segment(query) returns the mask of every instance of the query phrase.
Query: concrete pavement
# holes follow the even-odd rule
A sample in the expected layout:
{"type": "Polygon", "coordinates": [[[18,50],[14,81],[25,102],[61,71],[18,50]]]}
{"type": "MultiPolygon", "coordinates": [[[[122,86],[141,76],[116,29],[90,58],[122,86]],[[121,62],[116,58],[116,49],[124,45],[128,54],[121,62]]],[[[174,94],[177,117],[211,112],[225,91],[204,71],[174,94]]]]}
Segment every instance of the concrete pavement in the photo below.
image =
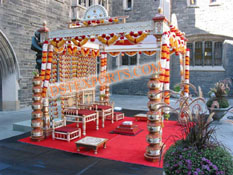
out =
{"type": "MultiPolygon", "coordinates": [[[[13,131],[13,123],[23,122],[31,119],[31,107],[27,107],[18,111],[10,111],[4,112],[0,111],[0,140],[21,134],[25,132],[21,130],[22,132],[17,131],[13,131]]],[[[228,112],[223,119],[219,122],[215,122],[214,125],[217,129],[216,136],[218,140],[231,150],[232,156],[233,154],[233,120],[230,120],[226,117],[231,116],[233,116],[233,113],[229,112],[228,112]]],[[[139,110],[148,111],[147,106],[148,98],[145,96],[139,96],[119,95],[111,95],[111,100],[115,102],[115,106],[125,108],[123,109],[139,110]]],[[[176,106],[176,99],[172,98],[171,100],[171,104],[173,107],[176,106]]],[[[233,99],[228,100],[232,106],[233,104],[233,99]]],[[[30,121],[27,122],[28,127],[30,127],[30,121]]]]}

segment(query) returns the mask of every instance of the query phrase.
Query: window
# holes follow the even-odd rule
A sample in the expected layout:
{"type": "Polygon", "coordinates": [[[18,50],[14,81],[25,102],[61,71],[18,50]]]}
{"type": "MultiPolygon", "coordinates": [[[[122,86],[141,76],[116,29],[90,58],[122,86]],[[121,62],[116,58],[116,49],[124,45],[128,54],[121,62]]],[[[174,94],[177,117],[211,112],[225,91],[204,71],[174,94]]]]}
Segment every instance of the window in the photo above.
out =
{"type": "Polygon", "coordinates": [[[193,66],[221,66],[222,64],[222,51],[223,47],[222,42],[206,41],[195,41],[197,42],[189,43],[188,42],[187,46],[190,50],[190,65],[193,66]]]}
{"type": "Polygon", "coordinates": [[[222,65],[222,42],[216,42],[214,45],[214,65],[222,65]]]}
{"type": "Polygon", "coordinates": [[[197,1],[199,0],[187,0],[187,3],[188,7],[198,7],[198,2],[197,1]]]}
{"type": "Polygon", "coordinates": [[[196,0],[189,0],[189,5],[197,5],[196,2],[196,0]]]}
{"type": "Polygon", "coordinates": [[[217,6],[221,5],[221,1],[220,3],[221,0],[210,0],[210,6],[217,6]]]}
{"type": "Polygon", "coordinates": [[[202,42],[196,42],[195,45],[195,65],[202,65],[202,56],[203,58],[202,52],[203,48],[202,50],[202,42]]]}
{"type": "Polygon", "coordinates": [[[105,6],[105,0],[99,0],[99,5],[105,6]]]}
{"type": "Polygon", "coordinates": [[[132,0],[127,0],[127,8],[130,9],[131,9],[132,5],[132,0]]]}
{"type": "Polygon", "coordinates": [[[132,10],[133,8],[133,0],[123,0],[123,6],[124,10],[132,10]]]}
{"type": "Polygon", "coordinates": [[[210,3],[216,3],[218,1],[216,0],[210,0],[210,3]]]}
{"type": "Polygon", "coordinates": [[[125,54],[124,55],[123,57],[122,55],[122,65],[125,66],[133,65],[137,65],[137,55],[133,56],[129,56],[125,54]]]}

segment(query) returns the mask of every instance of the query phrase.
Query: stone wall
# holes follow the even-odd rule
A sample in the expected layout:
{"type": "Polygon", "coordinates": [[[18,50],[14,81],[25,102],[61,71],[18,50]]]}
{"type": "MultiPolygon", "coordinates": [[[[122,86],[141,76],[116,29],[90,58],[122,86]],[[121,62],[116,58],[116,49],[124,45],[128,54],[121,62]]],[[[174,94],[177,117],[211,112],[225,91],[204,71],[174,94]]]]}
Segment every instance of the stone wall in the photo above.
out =
{"type": "Polygon", "coordinates": [[[47,26],[52,30],[59,29],[67,27],[67,23],[70,19],[70,0],[31,0],[5,0],[0,6],[0,28],[6,36],[12,45],[17,57],[19,64],[21,77],[19,81],[20,90],[19,91],[19,98],[21,107],[28,105],[31,101],[32,93],[32,82],[31,82],[33,74],[32,72],[35,70],[35,55],[36,53],[30,50],[31,46],[31,38],[36,30],[42,27],[43,20],[47,20],[47,26]]]}
{"type": "MultiPolygon", "coordinates": [[[[190,41],[196,39],[205,40],[209,40],[219,38],[223,41],[223,65],[217,68],[213,67],[209,70],[202,66],[197,69],[195,67],[191,68],[190,75],[190,82],[196,86],[200,85],[206,96],[208,94],[209,88],[215,84],[216,82],[225,78],[229,78],[233,77],[233,50],[232,39],[233,23],[229,22],[233,20],[232,10],[233,6],[233,0],[228,0],[222,1],[218,4],[210,4],[209,1],[205,1],[197,0],[198,4],[192,7],[188,7],[187,0],[176,0],[172,2],[171,11],[177,15],[179,29],[184,32],[190,41]]],[[[113,0],[112,12],[112,16],[125,15],[129,15],[128,22],[142,21],[146,20],[150,20],[157,12],[157,8],[159,5],[159,1],[150,0],[146,1],[134,0],[134,5],[132,10],[128,11],[123,9],[123,0],[113,0]]],[[[125,82],[118,85],[113,85],[113,93],[130,94],[145,94],[148,89],[147,89],[145,81],[148,81],[145,79],[141,80],[135,80],[132,82],[125,82]],[[137,84],[138,92],[135,87],[137,84]],[[141,89],[144,89],[143,93],[141,89]]],[[[171,59],[170,70],[171,68],[171,84],[170,88],[172,89],[174,85],[180,82],[180,75],[179,58],[174,55],[171,59]]],[[[233,93],[231,91],[231,96],[233,93]]]]}
{"type": "MultiPolygon", "coordinates": [[[[175,13],[177,16],[179,29],[185,32],[187,37],[190,41],[194,40],[212,40],[214,41],[216,37],[220,38],[224,41],[223,44],[223,64],[224,65],[220,66],[221,70],[217,69],[218,68],[209,70],[204,66],[199,67],[199,69],[195,70],[195,67],[191,68],[190,75],[190,82],[195,85],[200,85],[206,96],[209,90],[216,82],[225,78],[229,78],[233,77],[233,63],[232,65],[233,57],[233,41],[232,39],[233,23],[229,22],[233,20],[232,10],[233,6],[232,0],[219,1],[219,4],[210,4],[209,1],[197,1],[197,5],[193,7],[187,5],[187,0],[177,0],[173,1],[172,8],[172,13],[175,13]]],[[[177,73],[177,70],[179,70],[179,66],[177,61],[173,60],[171,65],[172,77],[172,86],[179,82],[180,78],[177,73]]]]}
{"type": "MultiPolygon", "coordinates": [[[[144,1],[138,0],[134,0],[133,7],[131,10],[124,10],[123,7],[123,0],[112,0],[112,16],[129,16],[128,20],[127,18],[127,22],[147,21],[150,20],[156,15],[159,4],[159,1],[151,0],[144,1]]],[[[113,94],[118,94],[137,95],[146,95],[148,91],[147,84],[148,80],[149,82],[149,77],[141,77],[143,78],[126,81],[113,85],[111,90],[113,94]]],[[[142,54],[141,53],[139,60],[139,65],[148,62],[155,61],[155,56],[149,57],[142,54]]],[[[129,66],[128,68],[132,67],[133,66],[129,66]]]]}

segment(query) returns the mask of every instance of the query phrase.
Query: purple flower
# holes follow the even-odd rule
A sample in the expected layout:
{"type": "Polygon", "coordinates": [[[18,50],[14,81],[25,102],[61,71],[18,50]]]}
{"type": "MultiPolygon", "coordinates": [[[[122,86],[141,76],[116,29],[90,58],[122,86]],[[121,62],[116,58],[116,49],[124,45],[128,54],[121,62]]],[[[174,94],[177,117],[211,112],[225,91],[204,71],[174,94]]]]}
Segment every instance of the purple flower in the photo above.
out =
{"type": "Polygon", "coordinates": [[[177,163],[181,166],[183,163],[180,161],[177,163]]]}
{"type": "Polygon", "coordinates": [[[222,171],[218,172],[223,175],[224,175],[224,172],[222,171]]]}
{"type": "Polygon", "coordinates": [[[200,168],[198,168],[197,167],[196,172],[199,172],[197,173],[201,172],[200,168]]]}
{"type": "Polygon", "coordinates": [[[191,171],[188,171],[188,175],[191,175],[191,171]]]}
{"type": "Polygon", "coordinates": [[[208,165],[202,165],[202,169],[207,169],[205,170],[210,171],[210,169],[208,165]]]}
{"type": "Polygon", "coordinates": [[[218,170],[218,167],[216,165],[212,165],[213,169],[218,170]]]}
{"type": "Polygon", "coordinates": [[[202,161],[206,161],[207,159],[204,157],[203,156],[202,161]]]}
{"type": "Polygon", "coordinates": [[[198,172],[195,171],[193,174],[194,175],[198,175],[198,172]]]}
{"type": "Polygon", "coordinates": [[[189,159],[185,161],[189,164],[193,164],[192,163],[190,159],[189,159]]]}

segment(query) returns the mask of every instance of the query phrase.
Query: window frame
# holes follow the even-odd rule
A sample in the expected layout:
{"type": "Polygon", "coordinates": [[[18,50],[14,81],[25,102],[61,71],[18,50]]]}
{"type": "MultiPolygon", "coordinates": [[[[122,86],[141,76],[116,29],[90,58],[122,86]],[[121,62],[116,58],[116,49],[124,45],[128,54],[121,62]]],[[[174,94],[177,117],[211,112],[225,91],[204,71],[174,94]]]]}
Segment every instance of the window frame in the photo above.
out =
{"type": "Polygon", "coordinates": [[[138,53],[134,56],[129,56],[126,54],[125,53],[123,57],[122,54],[121,53],[120,60],[120,66],[122,67],[135,66],[139,65],[139,54],[138,53]],[[123,65],[123,58],[125,56],[129,57],[128,58],[128,65],[123,65]],[[131,59],[132,57],[136,57],[136,64],[131,64],[131,59]]]}
{"type": "Polygon", "coordinates": [[[210,6],[220,6],[221,4],[221,0],[216,0],[216,2],[212,2],[212,0],[210,0],[209,5],[210,6]]]}
{"type": "Polygon", "coordinates": [[[190,0],[187,0],[187,7],[190,8],[199,8],[198,1],[199,0],[195,0],[196,2],[196,4],[192,4],[191,5],[190,0]]]}
{"type": "Polygon", "coordinates": [[[192,50],[190,52],[190,62],[191,60],[190,67],[194,70],[196,67],[199,71],[200,67],[207,68],[208,71],[210,67],[219,69],[219,71],[221,71],[223,67],[223,46],[224,40],[217,40],[209,39],[210,38],[203,40],[196,40],[187,43],[187,47],[190,48],[191,46],[192,50]],[[200,65],[196,65],[196,47],[197,43],[201,43],[202,47],[202,52],[201,57],[202,55],[201,63],[200,65]],[[206,54],[205,56],[206,49],[210,49],[205,47],[207,42],[211,42],[211,60],[211,64],[205,64],[205,60],[206,54]],[[216,49],[217,49],[216,45],[217,43],[221,45],[221,54],[220,52],[221,58],[221,64],[216,64],[216,59],[220,59],[216,57],[216,49]]]}
{"type": "Polygon", "coordinates": [[[129,9],[128,4],[128,0],[123,0],[123,9],[126,11],[134,10],[133,9],[134,0],[131,0],[131,6],[129,9]]]}

